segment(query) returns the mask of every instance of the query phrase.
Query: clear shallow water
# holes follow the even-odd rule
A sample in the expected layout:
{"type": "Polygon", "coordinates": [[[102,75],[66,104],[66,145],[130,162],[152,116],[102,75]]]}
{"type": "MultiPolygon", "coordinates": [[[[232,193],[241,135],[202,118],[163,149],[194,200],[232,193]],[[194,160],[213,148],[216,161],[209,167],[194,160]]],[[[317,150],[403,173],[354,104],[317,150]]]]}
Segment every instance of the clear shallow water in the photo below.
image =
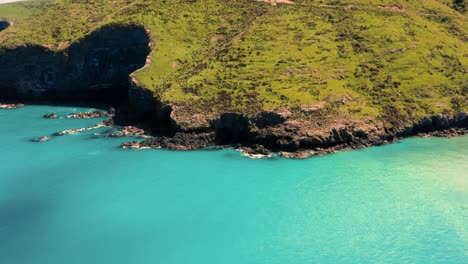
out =
{"type": "Polygon", "coordinates": [[[84,109],[41,106],[30,106],[15,110],[0,110],[0,263],[16,264],[89,263],[162,263],[166,264],[211,263],[299,263],[468,263],[468,137],[445,139],[409,139],[397,144],[303,160],[271,159],[254,160],[242,157],[234,150],[185,152],[174,152],[161,150],[131,151],[116,148],[123,139],[94,138],[92,132],[55,138],[46,143],[34,143],[27,140],[65,129],[97,124],[98,120],[42,120],[43,113],[54,112],[63,115],[84,109]]]}

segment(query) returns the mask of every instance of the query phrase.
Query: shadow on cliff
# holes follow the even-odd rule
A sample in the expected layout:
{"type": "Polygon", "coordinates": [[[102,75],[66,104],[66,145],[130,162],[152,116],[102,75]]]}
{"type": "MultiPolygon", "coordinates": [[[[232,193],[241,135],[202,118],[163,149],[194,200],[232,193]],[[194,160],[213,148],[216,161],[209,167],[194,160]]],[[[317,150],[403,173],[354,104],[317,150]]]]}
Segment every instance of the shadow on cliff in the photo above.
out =
{"type": "Polygon", "coordinates": [[[9,22],[4,20],[0,20],[0,31],[4,30],[10,26],[10,23],[9,22]]]}
{"type": "Polygon", "coordinates": [[[27,45],[0,51],[0,100],[16,100],[39,103],[67,104],[78,103],[83,105],[101,103],[99,104],[114,105],[127,101],[129,85],[129,75],[138,69],[143,67],[150,52],[150,37],[144,27],[136,25],[108,25],[97,30],[63,50],[53,51],[45,47],[36,45],[27,45]]]}

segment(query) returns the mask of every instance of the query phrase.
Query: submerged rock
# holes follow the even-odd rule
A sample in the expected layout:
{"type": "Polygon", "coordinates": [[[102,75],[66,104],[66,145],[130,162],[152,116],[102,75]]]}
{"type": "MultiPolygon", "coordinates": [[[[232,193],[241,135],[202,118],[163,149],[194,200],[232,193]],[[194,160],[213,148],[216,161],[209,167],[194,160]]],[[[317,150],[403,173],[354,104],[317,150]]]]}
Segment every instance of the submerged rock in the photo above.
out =
{"type": "Polygon", "coordinates": [[[239,150],[242,152],[243,156],[249,157],[252,158],[271,158],[273,153],[261,145],[253,145],[252,147],[248,147],[240,148],[239,150]]]}
{"type": "Polygon", "coordinates": [[[122,144],[121,143],[121,148],[128,149],[148,149],[151,147],[144,146],[140,144],[141,143],[137,141],[134,141],[130,142],[126,142],[122,144]]]}
{"type": "Polygon", "coordinates": [[[44,142],[50,140],[51,138],[47,136],[42,136],[44,137],[40,137],[31,141],[35,142],[44,142]]]}
{"type": "Polygon", "coordinates": [[[118,138],[123,137],[125,136],[123,132],[121,131],[117,131],[112,133],[109,135],[109,137],[114,138],[118,138]]]}
{"type": "Polygon", "coordinates": [[[54,119],[58,117],[55,113],[50,113],[48,114],[44,114],[43,117],[49,119],[54,119]]]}

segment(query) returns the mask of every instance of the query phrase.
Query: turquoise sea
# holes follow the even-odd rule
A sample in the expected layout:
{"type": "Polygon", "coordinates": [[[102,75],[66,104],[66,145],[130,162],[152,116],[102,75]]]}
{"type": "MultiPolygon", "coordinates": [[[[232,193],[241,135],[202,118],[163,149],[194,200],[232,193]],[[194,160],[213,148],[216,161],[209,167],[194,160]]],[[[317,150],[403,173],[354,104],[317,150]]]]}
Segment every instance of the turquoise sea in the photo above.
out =
{"type": "Polygon", "coordinates": [[[87,109],[43,106],[28,106],[14,110],[0,110],[0,264],[99,264],[108,263],[215,264],[392,263],[468,263],[468,137],[408,139],[396,144],[334,154],[305,160],[271,159],[250,159],[233,150],[181,152],[158,150],[123,150],[116,147],[124,140],[95,136],[96,131],[59,137],[43,143],[35,143],[28,140],[66,129],[94,125],[101,120],[42,119],[43,114],[53,112],[62,115],[87,109]]]}

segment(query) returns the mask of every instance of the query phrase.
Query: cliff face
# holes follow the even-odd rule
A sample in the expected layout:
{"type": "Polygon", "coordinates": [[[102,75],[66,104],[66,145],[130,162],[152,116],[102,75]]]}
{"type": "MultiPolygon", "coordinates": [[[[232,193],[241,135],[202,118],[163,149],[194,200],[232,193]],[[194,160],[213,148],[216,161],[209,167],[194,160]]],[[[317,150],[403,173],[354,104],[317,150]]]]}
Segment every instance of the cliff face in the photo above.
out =
{"type": "Polygon", "coordinates": [[[140,26],[118,26],[112,25],[101,28],[79,41],[74,43],[64,50],[54,51],[42,46],[22,46],[0,52],[0,98],[7,99],[34,100],[81,100],[118,101],[126,99],[129,83],[129,74],[144,66],[147,57],[150,52],[149,42],[150,38],[144,28],[140,26]]]}

